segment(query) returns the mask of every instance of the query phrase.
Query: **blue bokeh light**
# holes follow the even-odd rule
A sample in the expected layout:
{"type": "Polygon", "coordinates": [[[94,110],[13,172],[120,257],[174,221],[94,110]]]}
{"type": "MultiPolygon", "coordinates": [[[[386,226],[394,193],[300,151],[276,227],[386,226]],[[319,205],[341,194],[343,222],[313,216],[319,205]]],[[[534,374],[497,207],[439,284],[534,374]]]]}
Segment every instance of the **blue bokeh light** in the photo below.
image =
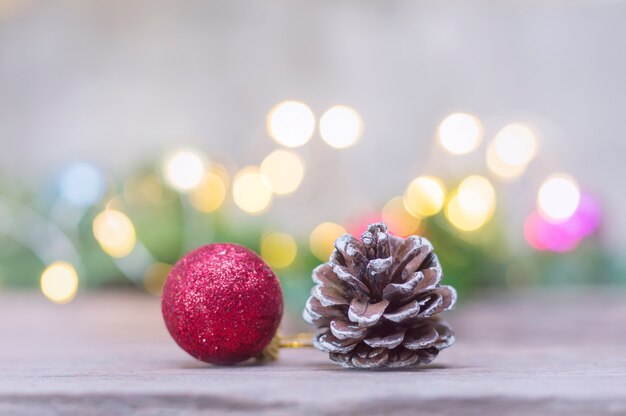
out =
{"type": "Polygon", "coordinates": [[[106,185],[104,176],[100,170],[95,166],[91,164],[83,162],[77,162],[68,166],[62,171],[59,181],[59,188],[61,196],[66,200],[72,204],[79,207],[88,207],[98,202],[104,195],[106,185]]]}

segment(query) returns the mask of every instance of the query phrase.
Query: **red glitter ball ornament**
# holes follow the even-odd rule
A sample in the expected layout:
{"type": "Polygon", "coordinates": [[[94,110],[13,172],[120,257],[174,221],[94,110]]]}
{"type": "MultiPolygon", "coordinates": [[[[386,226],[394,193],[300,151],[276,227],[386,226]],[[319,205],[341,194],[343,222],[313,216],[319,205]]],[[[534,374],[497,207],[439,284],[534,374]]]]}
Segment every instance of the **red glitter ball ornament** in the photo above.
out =
{"type": "Polygon", "coordinates": [[[283,308],[282,291],[277,277],[262,259],[249,249],[232,243],[216,243],[204,246],[189,252],[176,263],[165,282],[162,298],[162,311],[166,325],[171,335],[181,348],[197,359],[215,364],[234,364],[259,355],[274,337],[282,316],[283,308]]]}

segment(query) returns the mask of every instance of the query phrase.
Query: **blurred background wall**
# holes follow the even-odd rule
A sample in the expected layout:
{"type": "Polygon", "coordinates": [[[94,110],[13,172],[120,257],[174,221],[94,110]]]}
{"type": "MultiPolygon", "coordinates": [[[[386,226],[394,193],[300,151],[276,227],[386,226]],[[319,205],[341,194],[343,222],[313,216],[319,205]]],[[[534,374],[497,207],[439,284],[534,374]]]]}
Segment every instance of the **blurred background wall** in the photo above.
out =
{"type": "Polygon", "coordinates": [[[363,134],[357,145],[339,151],[323,143],[316,130],[310,142],[297,150],[307,165],[303,184],[290,198],[276,198],[266,218],[276,227],[305,235],[323,220],[345,223],[377,210],[392,197],[402,194],[410,180],[421,174],[441,176],[457,182],[469,174],[490,175],[485,163],[485,148],[501,128],[511,122],[526,122],[536,133],[540,149],[521,180],[496,184],[501,225],[510,233],[509,242],[520,250],[530,250],[523,237],[524,218],[535,208],[537,188],[550,173],[568,172],[601,202],[604,218],[600,241],[604,250],[616,252],[626,244],[626,219],[620,217],[626,198],[622,191],[624,140],[623,114],[626,107],[626,1],[381,1],[236,1],[0,0],[0,174],[4,183],[42,193],[68,163],[88,161],[118,179],[178,148],[194,148],[218,158],[234,172],[245,166],[259,164],[264,156],[279,146],[267,136],[266,117],[272,106],[286,99],[308,103],[317,120],[326,109],[339,103],[352,107],[362,116],[363,134]],[[448,114],[467,111],[480,119],[485,133],[478,151],[452,157],[436,144],[436,128],[448,114]]]}
{"type": "Polygon", "coordinates": [[[613,225],[605,231],[611,243],[625,244],[626,220],[620,216],[626,197],[620,190],[623,173],[622,155],[626,150],[622,114],[626,108],[626,32],[626,3],[619,1],[432,1],[344,2],[265,1],[63,1],[2,0],[0,8],[0,167],[2,175],[36,182],[71,160],[90,160],[119,173],[167,149],[187,144],[229,154],[240,165],[259,163],[257,154],[271,150],[274,144],[265,137],[265,114],[276,102],[291,98],[306,101],[317,114],[337,102],[351,105],[361,113],[366,128],[360,144],[340,154],[314,140],[304,153],[313,163],[308,173],[328,180],[306,180],[300,193],[278,207],[277,217],[305,202],[317,201],[317,209],[288,223],[289,227],[310,226],[330,216],[342,220],[361,204],[377,203],[402,191],[407,178],[427,170],[435,173],[477,171],[483,167],[452,160],[444,166],[437,159],[424,166],[433,149],[433,136],[437,123],[451,111],[468,111],[481,117],[490,136],[504,123],[523,119],[538,124],[543,156],[527,182],[514,192],[528,193],[551,169],[568,170],[601,193],[613,225]],[[345,195],[346,186],[356,190],[338,206],[334,201],[345,195]]]}

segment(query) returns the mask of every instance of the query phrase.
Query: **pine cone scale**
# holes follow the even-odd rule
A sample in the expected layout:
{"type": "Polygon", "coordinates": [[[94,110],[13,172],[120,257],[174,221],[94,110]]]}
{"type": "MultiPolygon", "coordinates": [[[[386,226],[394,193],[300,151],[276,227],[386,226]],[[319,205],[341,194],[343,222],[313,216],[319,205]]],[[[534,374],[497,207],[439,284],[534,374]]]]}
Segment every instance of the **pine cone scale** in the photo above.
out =
{"type": "Polygon", "coordinates": [[[436,289],[440,283],[442,276],[438,270],[430,268],[419,272],[422,276],[415,289],[409,296],[415,297],[423,293],[436,289]]]}
{"type": "Polygon", "coordinates": [[[348,312],[348,316],[349,320],[356,323],[361,326],[369,327],[377,324],[385,311],[389,303],[388,299],[374,304],[369,303],[358,298],[354,298],[351,303],[348,312]]]}
{"type": "Polygon", "coordinates": [[[409,274],[415,271],[432,250],[432,246],[429,244],[425,246],[422,246],[423,239],[420,237],[412,236],[407,238],[404,242],[399,245],[397,250],[394,255],[394,267],[392,271],[392,276],[400,279],[407,277],[401,274],[409,274]],[[417,264],[412,267],[408,267],[411,262],[417,264]]]}
{"type": "Polygon", "coordinates": [[[363,269],[367,266],[367,258],[364,249],[359,241],[351,235],[345,235],[338,238],[335,244],[336,251],[334,258],[335,262],[331,261],[331,263],[339,264],[347,267],[350,272],[357,275],[361,273],[363,269]]]}
{"type": "Polygon", "coordinates": [[[326,264],[322,264],[314,269],[312,274],[312,278],[313,282],[317,285],[330,286],[340,286],[341,282],[337,275],[334,273],[333,269],[330,265],[326,264]]]}
{"type": "Polygon", "coordinates": [[[320,336],[316,336],[314,339],[314,346],[321,347],[328,352],[345,354],[350,352],[356,347],[358,343],[362,339],[346,340],[340,340],[332,335],[331,333],[326,333],[320,336]]]}
{"type": "Polygon", "coordinates": [[[412,274],[406,281],[399,283],[390,283],[383,291],[383,297],[395,303],[403,303],[403,300],[410,299],[417,295],[422,288],[422,282],[424,279],[424,275],[421,271],[412,274]]]}
{"type": "Polygon", "coordinates": [[[369,294],[370,291],[366,284],[357,279],[348,269],[347,267],[339,265],[332,266],[332,270],[339,281],[340,281],[346,284],[356,293],[360,293],[369,294]]]}
{"type": "Polygon", "coordinates": [[[340,307],[325,307],[314,297],[306,306],[303,317],[307,323],[320,327],[328,325],[333,318],[341,318],[345,317],[347,312],[340,307]]]}
{"type": "Polygon", "coordinates": [[[433,314],[437,314],[451,309],[455,304],[457,299],[457,295],[456,291],[453,287],[449,286],[439,286],[432,291],[442,297],[442,302],[438,305],[433,314]]]}
{"type": "Polygon", "coordinates": [[[426,327],[428,328],[423,328],[413,329],[408,332],[407,337],[403,346],[408,349],[413,350],[417,350],[429,347],[435,344],[439,338],[439,334],[437,330],[431,326],[426,327]]]}
{"type": "Polygon", "coordinates": [[[341,236],[335,243],[335,249],[328,263],[318,267],[313,272],[314,287],[303,314],[305,320],[318,328],[313,344],[319,349],[328,352],[332,361],[346,367],[368,368],[387,367],[395,368],[427,363],[433,360],[441,350],[453,344],[454,337],[448,324],[432,316],[451,308],[457,300],[456,292],[452,287],[439,285],[443,275],[440,264],[431,244],[425,238],[414,236],[404,239],[388,234],[385,224],[372,224],[359,240],[349,235],[341,236]]]}
{"type": "Polygon", "coordinates": [[[330,328],[331,332],[336,338],[341,339],[358,339],[362,338],[366,335],[367,331],[367,327],[362,327],[355,325],[351,325],[347,322],[342,320],[334,320],[330,322],[330,328]]]}
{"type": "Polygon", "coordinates": [[[363,357],[357,356],[353,358],[353,364],[358,367],[363,368],[379,368],[387,362],[388,358],[388,350],[383,350],[383,352],[375,356],[371,357],[367,356],[368,357],[363,357]]]}
{"type": "Polygon", "coordinates": [[[401,344],[404,340],[406,329],[404,328],[398,328],[397,332],[381,337],[366,338],[363,342],[372,348],[382,348],[391,349],[395,348],[401,344]]]}
{"type": "Polygon", "coordinates": [[[425,298],[417,302],[421,305],[421,310],[418,316],[421,317],[428,317],[432,316],[439,307],[443,305],[443,298],[440,294],[432,292],[425,298]]]}
{"type": "Polygon", "coordinates": [[[417,300],[412,302],[408,303],[393,311],[384,314],[385,319],[386,319],[397,324],[401,324],[411,320],[416,317],[420,314],[420,304],[417,300]]]}
{"type": "Polygon", "coordinates": [[[386,258],[380,258],[371,260],[366,267],[366,272],[364,275],[367,279],[366,284],[371,290],[371,296],[374,298],[378,298],[382,297],[382,291],[389,283],[390,279],[390,275],[387,271],[392,264],[392,257],[388,257],[386,258]]]}
{"type": "Polygon", "coordinates": [[[400,352],[392,351],[389,355],[389,359],[385,366],[392,368],[398,368],[415,365],[419,363],[419,356],[415,352],[403,349],[400,352]]]}
{"type": "Polygon", "coordinates": [[[323,306],[327,306],[349,305],[350,301],[337,290],[334,288],[322,285],[319,285],[314,288],[315,296],[323,306]]]}

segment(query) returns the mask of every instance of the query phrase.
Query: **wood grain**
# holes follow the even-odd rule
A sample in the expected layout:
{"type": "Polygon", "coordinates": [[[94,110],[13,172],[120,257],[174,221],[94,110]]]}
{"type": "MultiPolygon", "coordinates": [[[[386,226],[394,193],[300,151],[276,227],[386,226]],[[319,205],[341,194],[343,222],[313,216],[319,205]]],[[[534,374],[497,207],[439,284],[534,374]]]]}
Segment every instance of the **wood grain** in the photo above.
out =
{"type": "MultiPolygon", "coordinates": [[[[51,304],[34,293],[0,293],[0,415],[83,415],[259,414],[276,415],[309,414],[346,415],[354,414],[445,415],[626,415],[626,294],[623,290],[599,291],[584,290],[563,292],[555,291],[501,295],[462,304],[446,317],[457,332],[457,345],[443,352],[432,365],[412,370],[390,371],[345,370],[332,365],[323,353],[310,349],[284,350],[278,363],[216,368],[194,360],[173,344],[162,323],[158,299],[127,292],[82,293],[73,303],[61,306],[51,304]]],[[[287,330],[298,330],[298,323],[286,322],[287,330]]]]}

